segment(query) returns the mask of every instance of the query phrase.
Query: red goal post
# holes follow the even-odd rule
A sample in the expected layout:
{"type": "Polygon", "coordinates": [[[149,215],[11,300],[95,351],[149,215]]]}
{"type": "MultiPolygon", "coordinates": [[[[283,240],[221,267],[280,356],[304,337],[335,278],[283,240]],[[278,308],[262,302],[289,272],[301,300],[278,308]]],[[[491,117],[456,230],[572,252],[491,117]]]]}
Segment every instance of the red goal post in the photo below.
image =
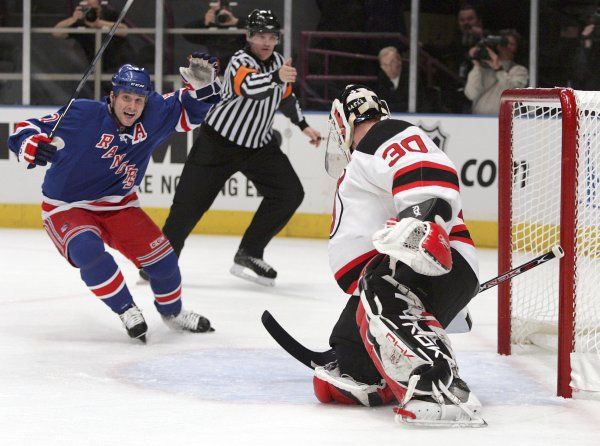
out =
{"type": "Polygon", "coordinates": [[[553,344],[558,356],[557,381],[557,395],[570,398],[574,392],[600,392],[600,92],[581,92],[566,88],[540,89],[529,88],[508,90],[502,94],[499,118],[499,232],[498,266],[500,274],[548,250],[552,245],[560,243],[566,255],[552,266],[545,266],[501,284],[498,291],[498,353],[511,355],[511,344],[539,344],[547,347],[553,344]]]}

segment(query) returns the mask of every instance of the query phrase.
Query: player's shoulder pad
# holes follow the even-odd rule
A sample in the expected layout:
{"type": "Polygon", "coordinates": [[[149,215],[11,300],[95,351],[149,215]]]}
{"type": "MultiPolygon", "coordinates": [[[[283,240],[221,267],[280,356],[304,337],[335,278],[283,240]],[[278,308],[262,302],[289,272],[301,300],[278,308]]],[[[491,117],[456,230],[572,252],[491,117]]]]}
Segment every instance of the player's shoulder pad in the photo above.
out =
{"type": "Polygon", "coordinates": [[[375,124],[362,139],[355,150],[366,154],[373,155],[383,143],[410,127],[415,125],[406,121],[394,119],[385,119],[375,124]]]}
{"type": "MultiPolygon", "coordinates": [[[[104,101],[99,101],[88,99],[76,99],[72,104],[68,114],[69,119],[73,119],[73,118],[82,120],[93,119],[87,117],[96,116],[99,114],[104,113],[107,109],[107,103],[104,101]]],[[[64,106],[60,112],[60,113],[64,112],[64,106]]]]}

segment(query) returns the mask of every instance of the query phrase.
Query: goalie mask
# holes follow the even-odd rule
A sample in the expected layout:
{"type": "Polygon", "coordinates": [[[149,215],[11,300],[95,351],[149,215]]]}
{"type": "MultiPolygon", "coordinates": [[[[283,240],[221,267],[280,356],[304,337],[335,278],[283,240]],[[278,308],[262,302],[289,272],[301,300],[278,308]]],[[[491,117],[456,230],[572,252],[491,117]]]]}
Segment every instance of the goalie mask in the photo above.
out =
{"type": "Polygon", "coordinates": [[[326,150],[325,167],[328,174],[337,179],[350,160],[355,126],[360,123],[372,119],[381,120],[389,118],[389,109],[385,101],[381,100],[373,90],[363,85],[351,84],[346,87],[340,98],[333,101],[329,119],[329,133],[326,150]]]}

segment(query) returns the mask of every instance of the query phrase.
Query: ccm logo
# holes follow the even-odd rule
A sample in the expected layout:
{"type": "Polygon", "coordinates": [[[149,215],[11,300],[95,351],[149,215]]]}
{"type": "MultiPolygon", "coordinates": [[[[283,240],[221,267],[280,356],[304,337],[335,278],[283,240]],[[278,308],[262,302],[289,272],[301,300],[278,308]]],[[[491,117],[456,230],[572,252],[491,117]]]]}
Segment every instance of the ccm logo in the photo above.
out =
{"type": "Polygon", "coordinates": [[[404,357],[408,358],[412,358],[415,356],[410,354],[409,354],[408,350],[399,345],[398,341],[395,336],[391,335],[393,334],[389,332],[386,334],[386,338],[401,352],[404,357]]]}
{"type": "Polygon", "coordinates": [[[165,237],[166,236],[162,235],[160,237],[150,243],[150,248],[153,249],[160,245],[161,243],[165,241],[165,237]]]}

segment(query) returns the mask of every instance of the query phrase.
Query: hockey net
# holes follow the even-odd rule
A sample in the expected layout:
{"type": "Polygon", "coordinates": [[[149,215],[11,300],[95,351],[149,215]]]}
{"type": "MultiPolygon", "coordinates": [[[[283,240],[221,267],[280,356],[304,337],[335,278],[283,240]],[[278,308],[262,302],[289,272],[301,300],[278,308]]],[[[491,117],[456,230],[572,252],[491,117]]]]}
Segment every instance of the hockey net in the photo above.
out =
{"type": "Polygon", "coordinates": [[[500,273],[548,251],[558,243],[565,249],[565,256],[560,262],[554,261],[513,279],[499,287],[499,326],[498,348],[500,354],[511,354],[511,344],[535,344],[558,351],[558,395],[568,397],[575,394],[596,397],[600,392],[600,92],[585,92],[557,88],[508,90],[503,96],[500,115],[499,174],[499,268],[500,273]]]}

